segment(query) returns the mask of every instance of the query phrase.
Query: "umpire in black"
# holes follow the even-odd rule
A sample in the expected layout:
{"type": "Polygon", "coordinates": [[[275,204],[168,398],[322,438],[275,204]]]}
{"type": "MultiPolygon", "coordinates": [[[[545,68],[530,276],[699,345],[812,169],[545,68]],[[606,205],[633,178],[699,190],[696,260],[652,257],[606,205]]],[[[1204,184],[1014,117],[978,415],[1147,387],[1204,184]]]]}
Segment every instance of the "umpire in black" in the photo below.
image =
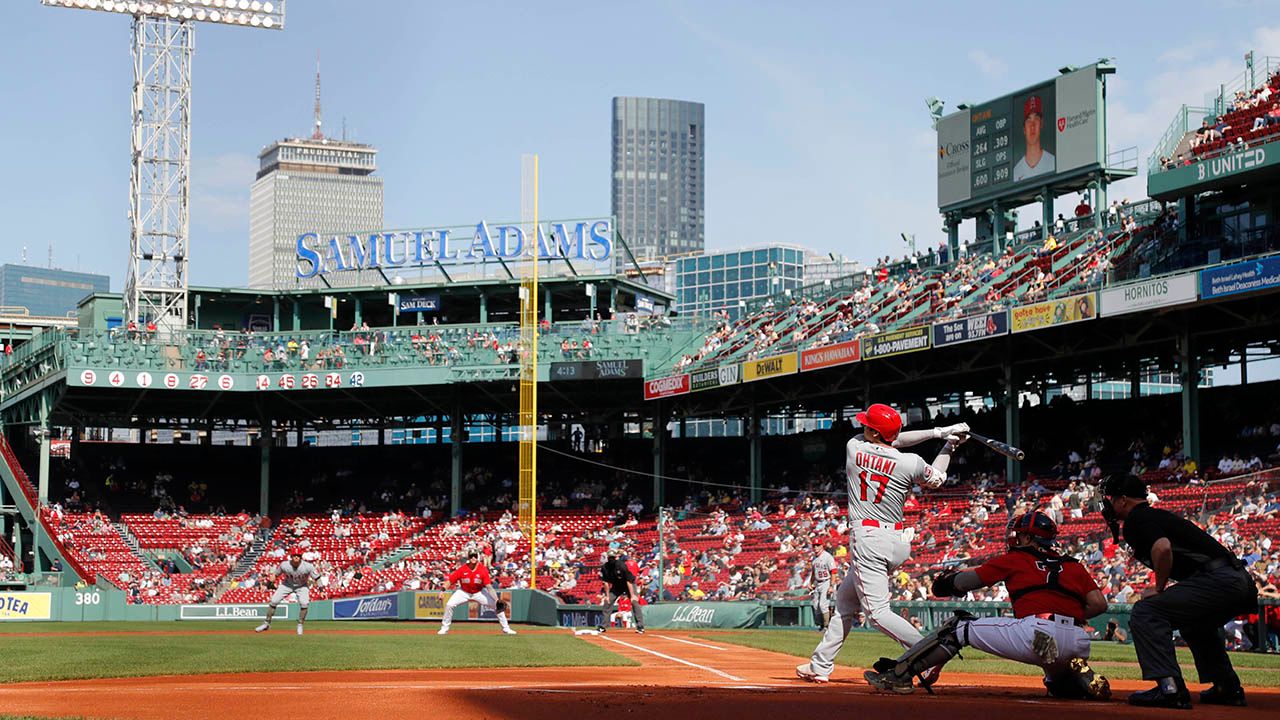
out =
{"type": "Polygon", "coordinates": [[[1157,681],[1155,688],[1130,695],[1130,705],[1191,709],[1190,697],[1175,656],[1172,632],[1177,629],[1193,654],[1200,681],[1214,684],[1199,695],[1202,704],[1245,706],[1244,692],[1225,649],[1221,628],[1233,617],[1257,609],[1257,588],[1240,560],[1196,524],[1167,511],[1150,507],[1146,500],[1147,488],[1143,481],[1133,475],[1111,475],[1102,482],[1103,514],[1118,542],[1122,538],[1136,558],[1154,572],[1154,584],[1133,607],[1129,626],[1144,679],[1157,681]]]}

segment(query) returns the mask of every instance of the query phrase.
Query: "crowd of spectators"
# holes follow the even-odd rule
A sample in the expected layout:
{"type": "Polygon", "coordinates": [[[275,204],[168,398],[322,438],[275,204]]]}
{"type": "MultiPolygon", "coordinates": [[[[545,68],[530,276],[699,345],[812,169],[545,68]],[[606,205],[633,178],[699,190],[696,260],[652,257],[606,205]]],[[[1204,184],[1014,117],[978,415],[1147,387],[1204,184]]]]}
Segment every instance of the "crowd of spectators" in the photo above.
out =
{"type": "Polygon", "coordinates": [[[1171,156],[1162,156],[1159,160],[1161,167],[1166,170],[1189,165],[1221,152],[1245,150],[1253,143],[1269,139],[1280,130],[1280,72],[1274,74],[1264,83],[1254,88],[1238,90],[1226,103],[1224,114],[1203,119],[1200,127],[1188,133],[1187,150],[1171,156]]]}

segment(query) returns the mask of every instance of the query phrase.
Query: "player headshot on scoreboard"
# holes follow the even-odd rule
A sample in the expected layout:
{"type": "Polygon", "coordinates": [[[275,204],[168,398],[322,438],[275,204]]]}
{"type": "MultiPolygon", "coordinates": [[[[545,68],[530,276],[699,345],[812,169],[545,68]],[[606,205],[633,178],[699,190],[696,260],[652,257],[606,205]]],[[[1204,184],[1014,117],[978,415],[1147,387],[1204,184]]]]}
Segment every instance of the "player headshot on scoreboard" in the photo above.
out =
{"type": "Polygon", "coordinates": [[[1036,93],[1026,96],[1022,103],[1023,135],[1022,153],[1013,170],[1013,181],[1016,182],[1042,175],[1049,175],[1055,173],[1054,140],[1053,125],[1051,121],[1048,131],[1044,132],[1046,114],[1052,117],[1052,107],[1046,107],[1046,93],[1036,93]]]}

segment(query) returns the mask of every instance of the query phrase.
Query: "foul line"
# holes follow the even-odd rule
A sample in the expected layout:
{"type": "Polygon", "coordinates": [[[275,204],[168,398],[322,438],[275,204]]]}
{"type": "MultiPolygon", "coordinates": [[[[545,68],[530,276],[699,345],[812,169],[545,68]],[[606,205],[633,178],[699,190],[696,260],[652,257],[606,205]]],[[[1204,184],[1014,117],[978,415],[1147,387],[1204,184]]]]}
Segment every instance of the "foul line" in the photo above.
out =
{"type": "Polygon", "coordinates": [[[723,651],[727,648],[705,644],[670,636],[656,635],[657,637],[672,641],[719,651],[723,651]]]}
{"type": "Polygon", "coordinates": [[[733,681],[743,681],[744,679],[708,666],[698,664],[665,654],[654,650],[611,638],[606,635],[599,635],[601,639],[628,647],[640,651],[645,652],[664,659],[688,666],[703,670],[733,681]]]}

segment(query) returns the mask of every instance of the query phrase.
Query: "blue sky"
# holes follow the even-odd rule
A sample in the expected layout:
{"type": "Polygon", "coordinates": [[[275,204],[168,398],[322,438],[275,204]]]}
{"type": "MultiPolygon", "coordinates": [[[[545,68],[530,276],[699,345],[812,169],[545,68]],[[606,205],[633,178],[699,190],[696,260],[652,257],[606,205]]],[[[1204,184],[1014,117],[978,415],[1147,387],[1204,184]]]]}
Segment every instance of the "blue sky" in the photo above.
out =
{"type": "MultiPolygon", "coordinates": [[[[923,98],[980,101],[1055,76],[1057,67],[1113,56],[1120,71],[1109,84],[1110,147],[1138,146],[1143,160],[1182,102],[1199,103],[1206,91],[1240,73],[1245,49],[1280,55],[1280,21],[1268,29],[1248,19],[1276,17],[1277,3],[1073,3],[1028,14],[1029,4],[749,2],[541,3],[292,0],[283,33],[206,25],[197,29],[193,105],[192,283],[242,286],[247,280],[247,203],[258,151],[274,139],[310,131],[315,53],[322,55],[326,131],[339,135],[344,117],[350,137],[379,147],[388,226],[443,225],[518,218],[520,153],[540,153],[543,217],[583,217],[609,214],[609,100],[619,94],[693,99],[707,104],[707,240],[711,248],[786,241],[863,260],[905,250],[898,232],[915,233],[922,243],[942,238],[936,209],[934,141],[923,98]]],[[[9,0],[0,7],[0,135],[6,139],[7,170],[0,174],[0,209],[7,224],[0,262],[17,262],[25,245],[32,261],[43,265],[51,242],[56,266],[109,272],[114,290],[122,288],[128,242],[128,119],[131,64],[127,18],[40,6],[38,0],[9,0]]],[[[1145,194],[1142,181],[1129,181],[1113,194],[1137,199],[1145,194]]]]}

